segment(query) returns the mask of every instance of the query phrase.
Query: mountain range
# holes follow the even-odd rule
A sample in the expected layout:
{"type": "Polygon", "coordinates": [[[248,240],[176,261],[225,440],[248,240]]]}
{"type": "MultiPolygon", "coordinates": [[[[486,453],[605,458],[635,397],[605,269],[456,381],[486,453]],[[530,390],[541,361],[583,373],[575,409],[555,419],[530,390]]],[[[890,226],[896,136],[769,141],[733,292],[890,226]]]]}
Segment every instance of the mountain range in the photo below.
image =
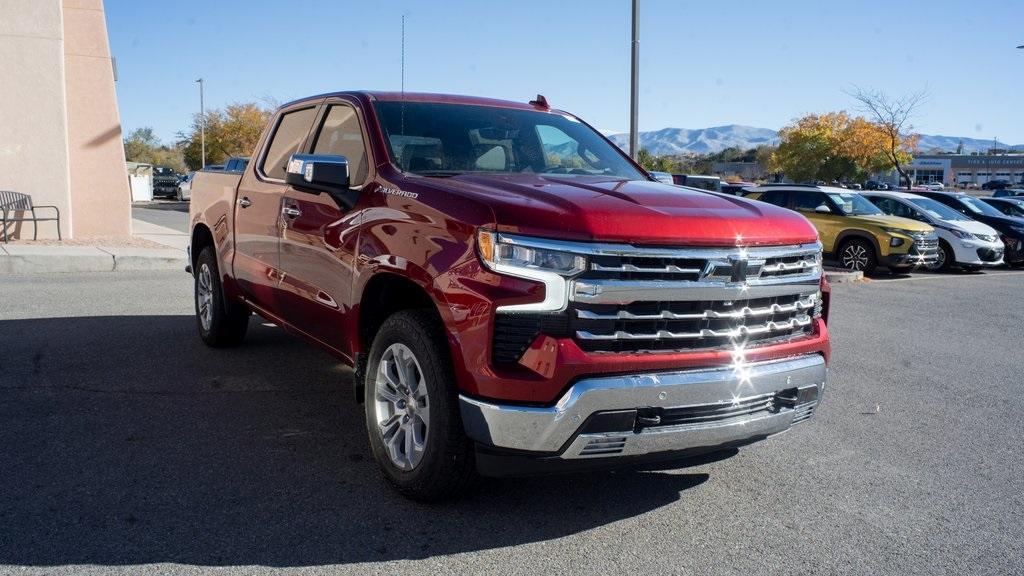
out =
{"type": "MultiPolygon", "coordinates": [[[[770,129],[739,125],[728,125],[699,129],[667,128],[655,131],[640,132],[639,136],[641,149],[645,149],[655,155],[703,154],[719,152],[730,147],[736,147],[744,150],[767,144],[773,145],[778,143],[778,132],[770,129]]],[[[951,152],[956,150],[962,140],[964,153],[985,152],[993,146],[993,140],[951,136],[921,134],[918,146],[919,153],[926,153],[934,149],[951,152]]],[[[614,134],[608,137],[622,149],[628,149],[628,134],[614,134]]],[[[1024,150],[1024,144],[1008,146],[1005,142],[998,142],[998,148],[1009,148],[1013,150],[1024,150]]]]}

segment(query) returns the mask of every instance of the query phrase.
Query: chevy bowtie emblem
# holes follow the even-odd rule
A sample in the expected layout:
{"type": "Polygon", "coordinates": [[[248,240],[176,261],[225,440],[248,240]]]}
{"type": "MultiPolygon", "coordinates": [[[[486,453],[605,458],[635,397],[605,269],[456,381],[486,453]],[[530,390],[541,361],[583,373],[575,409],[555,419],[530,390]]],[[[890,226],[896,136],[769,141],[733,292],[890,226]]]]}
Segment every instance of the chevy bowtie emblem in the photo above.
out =
{"type": "Polygon", "coordinates": [[[731,276],[730,281],[734,283],[745,282],[747,278],[749,259],[738,256],[730,256],[729,260],[731,268],[731,276]]]}

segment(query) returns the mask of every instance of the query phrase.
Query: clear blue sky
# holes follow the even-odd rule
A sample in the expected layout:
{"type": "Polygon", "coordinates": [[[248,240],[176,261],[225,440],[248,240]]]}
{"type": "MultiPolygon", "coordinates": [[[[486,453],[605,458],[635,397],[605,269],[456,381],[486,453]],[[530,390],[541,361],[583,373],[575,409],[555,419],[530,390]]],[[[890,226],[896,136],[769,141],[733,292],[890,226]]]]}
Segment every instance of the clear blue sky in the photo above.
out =
{"type": "MultiPolygon", "coordinates": [[[[207,107],[266,98],[281,102],[320,92],[349,89],[398,89],[400,85],[400,17],[406,13],[406,90],[450,92],[525,101],[542,92],[554,106],[576,113],[600,129],[621,132],[628,128],[630,0],[517,1],[276,1],[236,0],[164,2],[105,0],[111,45],[120,72],[117,88],[124,130],[151,125],[162,139],[171,140],[198,108],[197,77],[205,77],[207,107]]],[[[1014,47],[1024,43],[1024,4],[1019,0],[865,0],[856,2],[735,0],[731,2],[641,0],[641,130],[740,124],[777,129],[804,113],[854,108],[844,89],[856,84],[897,94],[927,88],[932,96],[914,123],[920,133],[998,139],[1024,145],[1024,51],[1014,47]]]]}

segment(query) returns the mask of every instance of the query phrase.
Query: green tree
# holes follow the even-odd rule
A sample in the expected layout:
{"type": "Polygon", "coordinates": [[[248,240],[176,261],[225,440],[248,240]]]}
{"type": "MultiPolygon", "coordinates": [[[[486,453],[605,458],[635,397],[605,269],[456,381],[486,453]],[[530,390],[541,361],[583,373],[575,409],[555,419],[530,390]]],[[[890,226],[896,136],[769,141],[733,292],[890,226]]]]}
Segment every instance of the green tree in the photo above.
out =
{"type": "Polygon", "coordinates": [[[678,166],[671,156],[656,156],[652,154],[646,149],[641,149],[637,155],[637,162],[648,171],[658,171],[671,173],[677,170],[678,166]]]}
{"type": "Polygon", "coordinates": [[[151,127],[142,127],[132,131],[124,139],[125,156],[127,161],[157,165],[168,166],[179,172],[183,172],[186,169],[181,149],[177,146],[169,146],[162,144],[151,127]]]}
{"type": "MultiPolygon", "coordinates": [[[[237,103],[226,106],[223,110],[213,109],[206,112],[205,140],[206,144],[206,164],[222,164],[230,157],[249,155],[255,147],[262,132],[272,115],[272,110],[255,103],[237,103]]],[[[202,116],[195,114],[189,131],[179,134],[185,164],[195,171],[203,164],[201,157],[201,136],[202,116]]]]}

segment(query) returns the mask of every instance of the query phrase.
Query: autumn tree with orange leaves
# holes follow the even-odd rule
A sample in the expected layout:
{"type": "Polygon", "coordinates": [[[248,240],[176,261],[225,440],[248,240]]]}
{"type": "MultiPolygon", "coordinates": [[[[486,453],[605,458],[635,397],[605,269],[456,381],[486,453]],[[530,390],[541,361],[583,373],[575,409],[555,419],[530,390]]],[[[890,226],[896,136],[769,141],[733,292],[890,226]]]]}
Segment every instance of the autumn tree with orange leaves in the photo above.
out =
{"type": "Polygon", "coordinates": [[[864,180],[872,174],[892,167],[891,157],[893,153],[898,162],[904,164],[912,159],[911,153],[916,144],[916,137],[902,138],[893,150],[889,133],[881,124],[859,117],[852,117],[845,112],[832,112],[823,114],[811,114],[798,119],[780,131],[780,145],[771,155],[769,162],[769,170],[785,173],[793,181],[864,180]]]}

